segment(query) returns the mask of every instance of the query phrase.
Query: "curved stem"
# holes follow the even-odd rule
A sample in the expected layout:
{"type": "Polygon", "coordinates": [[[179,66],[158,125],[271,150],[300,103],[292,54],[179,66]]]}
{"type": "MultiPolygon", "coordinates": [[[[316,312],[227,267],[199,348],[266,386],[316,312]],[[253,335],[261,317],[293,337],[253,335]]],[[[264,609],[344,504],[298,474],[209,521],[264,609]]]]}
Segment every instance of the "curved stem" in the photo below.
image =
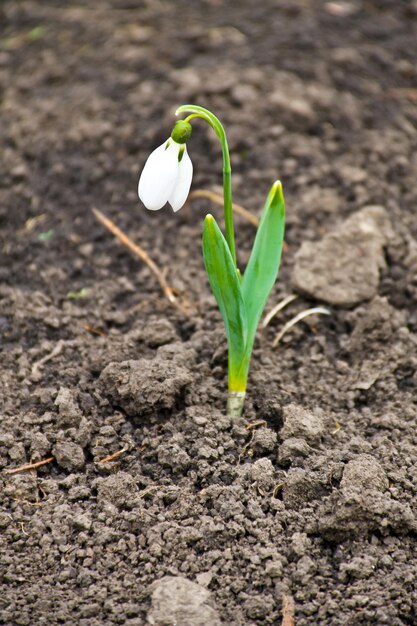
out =
{"type": "Polygon", "coordinates": [[[189,122],[193,119],[197,118],[204,119],[213,129],[216,133],[220,141],[222,150],[223,160],[223,181],[224,203],[225,232],[226,238],[235,266],[237,266],[234,233],[232,201],[231,174],[231,166],[228,145],[225,131],[219,119],[213,114],[205,108],[195,105],[182,105],[176,111],[176,116],[180,113],[187,113],[191,114],[183,121],[189,122]]]}

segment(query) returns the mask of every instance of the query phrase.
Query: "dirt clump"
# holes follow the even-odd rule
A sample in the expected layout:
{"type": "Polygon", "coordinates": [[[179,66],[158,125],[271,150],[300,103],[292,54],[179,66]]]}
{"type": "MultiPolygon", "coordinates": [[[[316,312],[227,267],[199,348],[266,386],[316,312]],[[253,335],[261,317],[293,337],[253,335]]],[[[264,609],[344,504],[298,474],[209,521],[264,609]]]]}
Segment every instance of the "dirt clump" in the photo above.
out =
{"type": "MultiPolygon", "coordinates": [[[[283,622],[283,598],[293,597],[296,626],[410,626],[417,623],[416,480],[417,300],[417,161],[415,88],[417,47],[415,2],[391,0],[343,3],[263,0],[179,0],[175,2],[2,0],[0,24],[0,182],[0,623],[9,625],[92,626],[183,624],[238,626],[274,626],[283,622]],[[227,349],[223,323],[208,283],[201,254],[202,218],[211,211],[223,229],[221,208],[204,199],[191,199],[181,211],[146,211],[137,198],[138,176],[150,152],[170,135],[176,107],[188,101],[209,107],[224,123],[231,152],[234,200],[259,217],[270,185],[278,178],[283,182],[287,211],[286,242],[279,279],[271,294],[268,310],[295,290],[297,298],[256,335],[244,416],[233,420],[224,413],[227,393],[227,349]],[[152,257],[185,310],[172,307],[149,268],[115,240],[93,215],[97,207],[152,257]],[[312,316],[295,325],[274,349],[273,338],[291,317],[316,304],[331,305],[331,316],[312,316]]],[[[221,154],[216,133],[196,120],[188,148],[194,167],[193,189],[221,190],[221,154]]],[[[244,271],[256,233],[252,224],[235,215],[239,270],[244,271]]]]}
{"type": "Polygon", "coordinates": [[[168,626],[174,622],[188,626],[221,626],[221,621],[217,611],[209,604],[211,594],[206,588],[183,577],[166,576],[153,584],[151,588],[151,599],[152,605],[148,615],[149,624],[153,626],[168,626]]]}
{"type": "Polygon", "coordinates": [[[151,415],[156,415],[174,410],[176,406],[192,379],[189,369],[161,356],[157,355],[154,359],[148,360],[144,359],[124,361],[120,363],[109,363],[102,372],[99,380],[102,390],[116,407],[120,407],[131,417],[139,420],[151,415]]]}
{"type": "Polygon", "coordinates": [[[387,211],[381,206],[366,207],[349,217],[336,231],[326,234],[320,242],[304,242],[295,256],[294,263],[293,282],[294,288],[317,299],[332,305],[351,306],[370,299],[376,295],[379,281],[379,275],[385,264],[383,250],[388,240],[391,230],[387,211]]]}

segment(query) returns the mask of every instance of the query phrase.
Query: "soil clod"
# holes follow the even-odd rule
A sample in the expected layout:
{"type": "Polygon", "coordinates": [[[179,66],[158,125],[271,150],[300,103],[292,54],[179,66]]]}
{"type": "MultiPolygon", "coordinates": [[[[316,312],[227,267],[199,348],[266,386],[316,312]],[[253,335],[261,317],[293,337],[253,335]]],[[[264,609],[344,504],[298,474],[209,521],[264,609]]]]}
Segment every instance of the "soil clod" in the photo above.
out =
{"type": "Polygon", "coordinates": [[[319,242],[304,242],[296,255],[293,276],[293,287],[305,294],[332,305],[351,306],[370,299],[376,295],[379,282],[380,271],[385,265],[383,249],[392,233],[387,211],[381,206],[369,206],[349,217],[339,228],[328,234],[319,242]]]}
{"type": "Polygon", "coordinates": [[[218,613],[210,604],[211,593],[204,587],[181,576],[167,576],[157,581],[151,586],[152,607],[148,614],[148,623],[153,626],[169,626],[174,623],[184,626],[220,626],[221,622],[218,613]]]}

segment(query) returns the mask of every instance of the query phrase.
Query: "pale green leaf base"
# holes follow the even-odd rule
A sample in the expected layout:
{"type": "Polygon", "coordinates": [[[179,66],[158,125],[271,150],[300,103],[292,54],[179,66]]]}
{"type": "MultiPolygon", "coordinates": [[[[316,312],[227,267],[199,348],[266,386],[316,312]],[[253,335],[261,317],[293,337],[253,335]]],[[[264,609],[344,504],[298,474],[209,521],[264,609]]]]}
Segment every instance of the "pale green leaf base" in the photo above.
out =
{"type": "Polygon", "coordinates": [[[228,395],[227,408],[227,415],[231,417],[240,417],[242,414],[246,393],[247,392],[240,392],[230,391],[228,395]]]}

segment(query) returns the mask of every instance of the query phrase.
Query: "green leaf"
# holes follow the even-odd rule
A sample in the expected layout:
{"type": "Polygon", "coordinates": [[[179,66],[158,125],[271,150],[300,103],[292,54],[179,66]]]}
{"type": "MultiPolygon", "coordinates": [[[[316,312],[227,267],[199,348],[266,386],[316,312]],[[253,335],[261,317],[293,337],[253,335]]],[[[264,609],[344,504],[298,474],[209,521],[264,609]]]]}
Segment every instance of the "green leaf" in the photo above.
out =
{"type": "Polygon", "coordinates": [[[27,33],[27,37],[29,41],[36,41],[44,37],[45,35],[45,28],[41,25],[39,25],[34,28],[27,33]]]}
{"type": "Polygon", "coordinates": [[[49,230],[38,234],[38,240],[42,242],[46,242],[52,239],[55,233],[54,229],[51,229],[49,230]]]}
{"type": "Polygon", "coordinates": [[[277,278],[280,262],[283,242],[285,223],[285,206],[281,183],[277,180],[272,187],[268,195],[249,261],[243,277],[242,286],[242,292],[246,310],[248,323],[248,348],[251,349],[258,324],[270,292],[277,278]]]}
{"type": "Polygon", "coordinates": [[[78,299],[87,297],[89,291],[85,288],[83,288],[77,291],[71,291],[67,292],[67,296],[65,296],[69,299],[78,299]]]}
{"type": "Polygon", "coordinates": [[[245,307],[242,295],[241,283],[227,243],[213,216],[207,215],[204,222],[203,237],[203,253],[205,265],[211,287],[224,321],[229,347],[229,361],[235,368],[239,367],[245,354],[247,335],[247,324],[245,307]]]}

